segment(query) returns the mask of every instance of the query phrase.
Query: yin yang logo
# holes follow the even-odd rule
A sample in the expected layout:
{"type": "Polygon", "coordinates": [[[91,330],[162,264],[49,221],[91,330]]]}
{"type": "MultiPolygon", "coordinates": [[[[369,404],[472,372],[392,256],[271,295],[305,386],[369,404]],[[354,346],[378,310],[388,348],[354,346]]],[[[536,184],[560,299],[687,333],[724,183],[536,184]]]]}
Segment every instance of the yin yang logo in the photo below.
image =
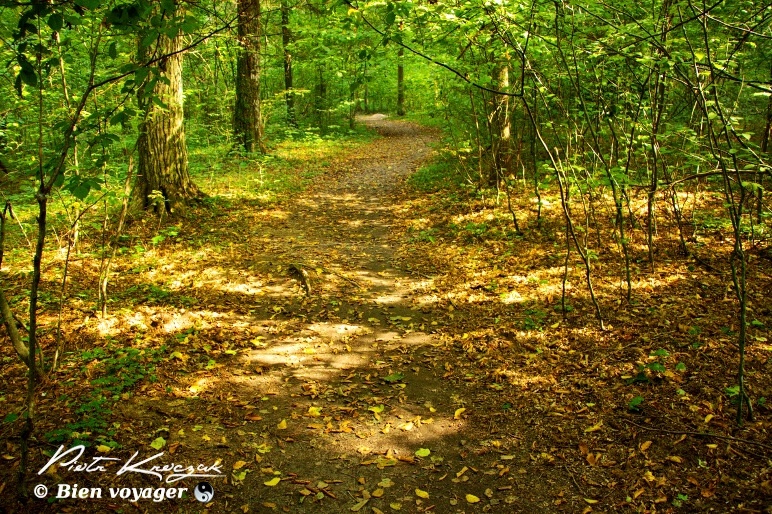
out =
{"type": "Polygon", "coordinates": [[[210,502],[213,498],[214,494],[213,488],[211,484],[207,482],[200,482],[194,489],[194,496],[199,502],[206,503],[210,502]]]}

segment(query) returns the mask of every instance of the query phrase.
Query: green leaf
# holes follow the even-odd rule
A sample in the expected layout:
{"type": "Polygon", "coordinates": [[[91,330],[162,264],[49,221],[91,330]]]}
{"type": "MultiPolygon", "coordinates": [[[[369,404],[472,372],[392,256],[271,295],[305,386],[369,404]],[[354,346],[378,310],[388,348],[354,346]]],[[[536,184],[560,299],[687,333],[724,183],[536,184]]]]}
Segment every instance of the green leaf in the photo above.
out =
{"type": "Polygon", "coordinates": [[[385,377],[383,377],[383,380],[387,382],[392,383],[400,381],[404,378],[404,374],[399,372],[397,372],[389,375],[385,377]]]}
{"type": "Polygon", "coordinates": [[[421,448],[415,452],[415,455],[419,457],[428,457],[431,453],[432,452],[428,449],[424,448],[421,448]]]}
{"type": "Polygon", "coordinates": [[[63,18],[61,14],[57,13],[52,13],[50,17],[48,18],[47,23],[50,28],[55,31],[60,31],[63,26],[63,18]]]}
{"type": "Polygon", "coordinates": [[[647,365],[648,369],[649,369],[656,372],[662,373],[666,372],[666,369],[664,365],[660,363],[656,362],[647,365]]]}
{"type": "Polygon", "coordinates": [[[159,31],[156,29],[151,29],[141,40],[140,44],[142,48],[147,48],[151,46],[157,39],[159,35],[159,31]]]}
{"type": "Polygon", "coordinates": [[[640,410],[640,405],[643,403],[644,399],[642,396],[636,396],[628,403],[628,407],[630,411],[636,412],[640,410]]]}
{"type": "Polygon", "coordinates": [[[117,47],[116,42],[112,42],[109,47],[108,50],[108,55],[113,59],[117,58],[117,47]]]}
{"type": "Polygon", "coordinates": [[[154,440],[150,445],[153,449],[159,450],[165,446],[166,445],[166,441],[163,437],[159,437],[154,440]]]}
{"type": "Polygon", "coordinates": [[[15,421],[20,416],[16,413],[8,413],[3,419],[4,424],[5,423],[10,423],[15,421]]]}
{"type": "Polygon", "coordinates": [[[85,9],[93,10],[99,7],[101,3],[101,0],[75,0],[75,4],[87,8],[85,9]]]}

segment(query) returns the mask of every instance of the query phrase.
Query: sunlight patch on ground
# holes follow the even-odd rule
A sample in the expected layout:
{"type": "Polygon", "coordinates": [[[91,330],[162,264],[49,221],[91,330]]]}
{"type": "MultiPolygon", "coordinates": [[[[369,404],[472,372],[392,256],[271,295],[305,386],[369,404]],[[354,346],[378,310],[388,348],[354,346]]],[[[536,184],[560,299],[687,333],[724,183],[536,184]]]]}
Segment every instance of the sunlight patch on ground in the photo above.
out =
{"type": "Polygon", "coordinates": [[[522,303],[525,299],[518,291],[511,291],[505,294],[501,297],[503,303],[507,305],[518,303],[522,303]]]}
{"type": "Polygon", "coordinates": [[[375,303],[382,305],[388,305],[399,304],[404,300],[404,296],[398,293],[392,293],[390,294],[384,294],[377,296],[374,300],[375,303]]]}
{"type": "Polygon", "coordinates": [[[368,332],[370,330],[358,325],[354,325],[342,323],[338,324],[332,324],[323,322],[319,322],[308,325],[308,329],[318,334],[324,338],[333,341],[339,340],[343,338],[368,332]]]}
{"type": "Polygon", "coordinates": [[[259,295],[263,293],[262,287],[264,282],[257,280],[259,281],[243,283],[245,282],[238,283],[234,282],[228,282],[220,285],[219,288],[221,291],[249,295],[259,295]]]}

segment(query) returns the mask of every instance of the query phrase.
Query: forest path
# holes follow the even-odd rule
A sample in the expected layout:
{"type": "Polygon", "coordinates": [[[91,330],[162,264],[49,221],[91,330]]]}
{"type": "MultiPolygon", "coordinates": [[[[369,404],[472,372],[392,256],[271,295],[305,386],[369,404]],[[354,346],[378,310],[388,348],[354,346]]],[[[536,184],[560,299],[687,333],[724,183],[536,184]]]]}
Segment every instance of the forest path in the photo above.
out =
{"type": "MultiPolygon", "coordinates": [[[[208,255],[196,265],[206,291],[205,308],[217,315],[197,314],[199,331],[189,337],[217,364],[176,379],[180,400],[134,399],[121,411],[125,419],[145,419],[147,426],[168,428],[169,445],[188,458],[222,458],[232,475],[212,482],[216,493],[215,512],[265,511],[338,513],[343,511],[464,512],[517,502],[523,510],[540,511],[514,494],[519,488],[525,497],[531,486],[523,480],[517,487],[508,469],[502,472],[501,451],[489,453],[490,426],[474,426],[463,412],[474,403],[461,380],[447,380],[455,364],[441,333],[449,315],[432,294],[432,278],[415,270],[433,268],[405,245],[404,222],[410,219],[410,190],[404,182],[431,154],[437,135],[427,128],[377,115],[358,119],[378,131],[382,137],[330,164],[331,170],[306,191],[275,208],[264,210],[241,207],[218,231],[217,240],[229,240],[219,255],[208,255]],[[467,503],[466,493],[482,499],[477,505],[467,503]],[[191,391],[197,395],[195,404],[188,399],[191,391]]],[[[525,451],[517,460],[524,465],[529,461],[525,451]]]]}

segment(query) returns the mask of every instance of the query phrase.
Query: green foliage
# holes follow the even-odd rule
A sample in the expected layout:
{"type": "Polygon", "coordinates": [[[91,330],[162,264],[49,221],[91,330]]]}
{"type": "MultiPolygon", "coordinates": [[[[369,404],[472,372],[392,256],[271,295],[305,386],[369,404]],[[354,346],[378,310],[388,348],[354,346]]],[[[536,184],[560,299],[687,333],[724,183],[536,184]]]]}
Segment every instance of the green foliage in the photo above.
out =
{"type": "Polygon", "coordinates": [[[98,347],[81,352],[75,359],[80,363],[83,374],[98,374],[90,381],[92,389],[79,403],[72,400],[66,402],[74,407],[78,420],[44,434],[45,439],[54,445],[70,441],[74,444],[91,445],[95,440],[108,441],[115,435],[115,430],[109,426],[107,419],[111,414],[111,407],[118,401],[128,395],[133,387],[145,380],[152,382],[157,380],[155,373],[156,366],[162,359],[166,352],[166,347],[141,349],[130,347],[122,347],[112,342],[104,347],[98,347]]]}
{"type": "Polygon", "coordinates": [[[427,192],[434,192],[449,189],[455,189],[461,184],[463,179],[457,168],[453,166],[451,156],[446,157],[434,160],[422,166],[413,174],[409,177],[408,182],[411,186],[419,190],[427,192]]]}
{"type": "Polygon", "coordinates": [[[525,310],[526,317],[524,319],[521,323],[521,330],[530,331],[542,330],[546,319],[547,314],[544,310],[537,308],[530,308],[525,310]]]}
{"type": "Polygon", "coordinates": [[[628,410],[631,412],[641,412],[641,406],[644,402],[644,398],[640,395],[632,398],[628,403],[628,410]]]}

